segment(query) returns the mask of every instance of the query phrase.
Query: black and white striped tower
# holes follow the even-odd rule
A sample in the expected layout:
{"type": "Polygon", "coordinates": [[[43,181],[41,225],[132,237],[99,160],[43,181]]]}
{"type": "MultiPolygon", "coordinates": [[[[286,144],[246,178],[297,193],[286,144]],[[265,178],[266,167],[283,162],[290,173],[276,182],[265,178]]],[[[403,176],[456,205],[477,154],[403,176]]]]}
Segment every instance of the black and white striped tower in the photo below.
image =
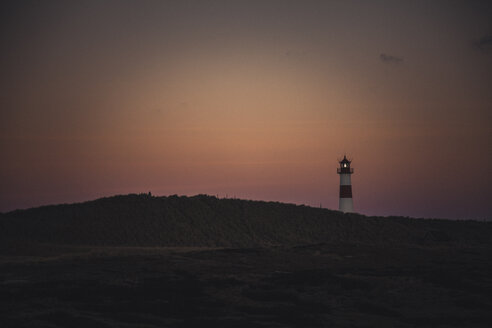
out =
{"type": "Polygon", "coordinates": [[[353,212],[353,204],[351,182],[351,174],[353,174],[353,170],[350,166],[351,162],[345,157],[339,162],[340,166],[337,170],[337,172],[340,176],[340,183],[339,206],[339,211],[346,212],[353,212]]]}

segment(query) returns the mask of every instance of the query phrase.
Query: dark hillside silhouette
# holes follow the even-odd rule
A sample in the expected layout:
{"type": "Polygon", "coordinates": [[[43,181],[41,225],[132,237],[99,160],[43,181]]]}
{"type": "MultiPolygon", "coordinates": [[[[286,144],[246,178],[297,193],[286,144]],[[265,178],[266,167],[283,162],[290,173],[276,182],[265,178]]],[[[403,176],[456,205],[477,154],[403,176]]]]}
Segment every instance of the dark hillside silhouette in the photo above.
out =
{"type": "Polygon", "coordinates": [[[464,245],[491,244],[492,224],[483,222],[416,219],[397,217],[368,217],[357,214],[344,214],[338,211],[274,202],[253,201],[234,199],[224,199],[203,195],[188,197],[181,196],[155,197],[146,194],[109,197],[83,203],[47,206],[25,210],[19,210],[3,214],[0,221],[0,239],[4,242],[25,242],[79,245],[116,246],[178,246],[247,247],[343,242],[382,245],[389,243],[406,244],[417,244],[450,243],[464,245]]]}

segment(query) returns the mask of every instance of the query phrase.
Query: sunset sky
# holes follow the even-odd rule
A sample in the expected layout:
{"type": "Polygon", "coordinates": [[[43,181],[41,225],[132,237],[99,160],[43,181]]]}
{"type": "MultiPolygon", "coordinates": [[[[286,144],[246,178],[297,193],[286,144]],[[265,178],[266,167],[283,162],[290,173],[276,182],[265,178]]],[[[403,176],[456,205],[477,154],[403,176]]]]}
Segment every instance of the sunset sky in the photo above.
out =
{"type": "Polygon", "coordinates": [[[492,7],[489,1],[14,1],[1,4],[0,212],[49,204],[83,201],[116,194],[150,192],[156,195],[192,195],[200,193],[249,199],[279,201],[338,209],[337,159],[347,154],[355,171],[352,180],[355,211],[365,214],[492,220],[492,7]]]}

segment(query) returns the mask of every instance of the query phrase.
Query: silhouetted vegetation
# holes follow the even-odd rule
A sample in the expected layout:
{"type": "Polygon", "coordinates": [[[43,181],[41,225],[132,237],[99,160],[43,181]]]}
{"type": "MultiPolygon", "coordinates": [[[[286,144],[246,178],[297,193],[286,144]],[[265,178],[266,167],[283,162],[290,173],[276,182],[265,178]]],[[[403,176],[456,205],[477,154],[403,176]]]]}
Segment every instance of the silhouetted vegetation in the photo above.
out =
{"type": "Polygon", "coordinates": [[[0,241],[12,243],[45,243],[75,245],[138,246],[169,246],[264,247],[280,245],[293,245],[340,242],[349,243],[382,244],[392,243],[403,244],[429,244],[442,243],[467,244],[491,244],[492,224],[483,222],[416,219],[397,217],[368,217],[357,214],[346,214],[336,211],[274,202],[251,201],[235,199],[221,199],[205,195],[190,197],[153,197],[147,194],[132,195],[117,196],[76,204],[47,206],[3,214],[0,220],[0,241]]]}

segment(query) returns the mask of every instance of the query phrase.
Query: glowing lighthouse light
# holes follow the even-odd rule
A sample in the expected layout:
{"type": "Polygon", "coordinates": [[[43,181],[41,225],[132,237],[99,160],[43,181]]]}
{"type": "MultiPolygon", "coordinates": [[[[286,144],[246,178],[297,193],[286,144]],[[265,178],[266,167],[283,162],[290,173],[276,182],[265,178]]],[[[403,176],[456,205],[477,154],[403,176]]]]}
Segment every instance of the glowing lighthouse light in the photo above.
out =
{"type": "Polygon", "coordinates": [[[350,166],[351,162],[345,157],[339,162],[340,166],[337,170],[337,172],[340,176],[340,183],[339,206],[339,210],[343,212],[353,212],[352,188],[351,187],[351,174],[353,174],[353,170],[350,166]]]}

